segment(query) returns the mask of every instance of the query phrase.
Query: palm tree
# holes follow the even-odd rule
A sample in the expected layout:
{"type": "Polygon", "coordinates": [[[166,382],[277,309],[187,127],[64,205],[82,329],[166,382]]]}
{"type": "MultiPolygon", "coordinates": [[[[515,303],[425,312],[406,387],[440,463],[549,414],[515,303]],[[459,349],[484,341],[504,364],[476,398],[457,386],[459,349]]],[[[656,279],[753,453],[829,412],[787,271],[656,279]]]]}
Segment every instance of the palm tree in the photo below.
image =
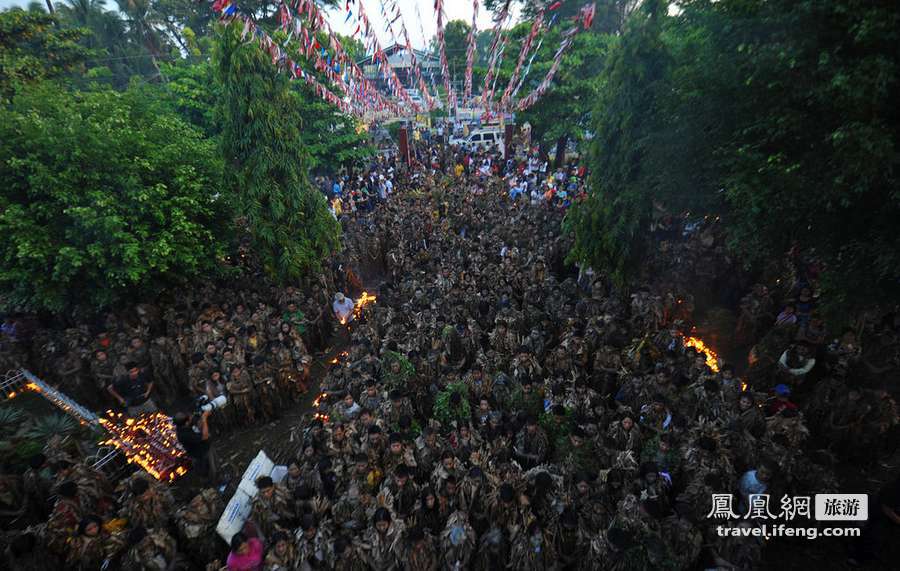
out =
{"type": "Polygon", "coordinates": [[[109,68],[117,85],[125,85],[133,74],[146,75],[159,72],[156,68],[148,69],[144,64],[148,57],[142,44],[134,42],[131,36],[129,27],[119,12],[107,10],[105,0],[65,0],[57,6],[57,13],[64,24],[88,29],[92,32],[85,40],[86,46],[99,52],[95,62],[109,68]]]}
{"type": "Polygon", "coordinates": [[[157,73],[161,75],[158,64],[163,43],[160,33],[154,26],[154,20],[150,0],[116,0],[120,11],[125,15],[130,33],[137,44],[142,46],[149,52],[152,63],[157,73]]]}
{"type": "Polygon", "coordinates": [[[95,49],[110,49],[124,30],[121,20],[116,14],[105,9],[105,0],[64,0],[63,4],[59,6],[58,10],[61,20],[72,25],[90,30],[92,35],[87,38],[88,47],[95,49]]]}

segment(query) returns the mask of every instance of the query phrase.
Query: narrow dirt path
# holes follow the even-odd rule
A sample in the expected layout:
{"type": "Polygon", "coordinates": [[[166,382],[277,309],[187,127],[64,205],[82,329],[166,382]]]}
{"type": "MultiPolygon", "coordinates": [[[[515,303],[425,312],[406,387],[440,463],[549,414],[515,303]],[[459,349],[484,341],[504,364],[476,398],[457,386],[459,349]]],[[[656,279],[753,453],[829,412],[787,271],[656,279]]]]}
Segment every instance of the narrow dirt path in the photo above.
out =
{"type": "MultiPolygon", "coordinates": [[[[312,404],[319,393],[320,382],[328,372],[332,360],[344,350],[349,343],[349,334],[345,328],[337,327],[328,347],[316,357],[311,366],[309,391],[303,398],[283,409],[278,419],[268,423],[245,427],[238,427],[224,434],[212,436],[213,449],[217,459],[219,471],[224,480],[230,477],[239,478],[251,460],[262,450],[272,459],[278,463],[285,462],[296,450],[300,443],[295,439],[291,440],[292,430],[298,426],[305,415],[312,411],[312,404]]],[[[176,487],[180,490],[190,493],[196,488],[205,484],[200,477],[190,472],[176,483],[176,487]]]]}

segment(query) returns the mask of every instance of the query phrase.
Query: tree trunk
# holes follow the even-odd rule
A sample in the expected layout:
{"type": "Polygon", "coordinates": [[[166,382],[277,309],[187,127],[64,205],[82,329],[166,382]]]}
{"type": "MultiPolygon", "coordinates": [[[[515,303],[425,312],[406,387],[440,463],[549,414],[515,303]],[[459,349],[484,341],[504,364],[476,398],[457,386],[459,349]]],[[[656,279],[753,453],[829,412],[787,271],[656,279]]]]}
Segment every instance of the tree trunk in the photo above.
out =
{"type": "MultiPolygon", "coordinates": [[[[163,22],[170,34],[175,40],[179,45],[187,57],[190,58],[192,54],[191,53],[189,48],[186,44],[182,39],[179,31],[168,19],[164,19],[163,22]]],[[[48,2],[51,0],[47,0],[48,2]]]]}
{"type": "Polygon", "coordinates": [[[55,15],[55,10],[51,0],[45,0],[46,6],[47,4],[48,11],[51,15],[55,15]]]}
{"type": "Polygon", "coordinates": [[[565,152],[569,136],[566,134],[562,134],[557,141],[555,157],[554,164],[554,168],[559,168],[563,163],[565,159],[565,152]]]}

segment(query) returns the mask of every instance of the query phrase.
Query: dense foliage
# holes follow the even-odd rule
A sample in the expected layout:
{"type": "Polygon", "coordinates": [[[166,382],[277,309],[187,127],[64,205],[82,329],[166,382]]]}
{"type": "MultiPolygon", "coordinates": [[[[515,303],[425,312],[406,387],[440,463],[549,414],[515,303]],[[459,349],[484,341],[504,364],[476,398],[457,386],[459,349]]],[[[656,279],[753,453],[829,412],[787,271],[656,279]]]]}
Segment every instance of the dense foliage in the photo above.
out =
{"type": "Polygon", "coordinates": [[[596,138],[592,161],[594,173],[590,198],[568,218],[576,238],[575,258],[612,270],[622,282],[634,274],[640,263],[655,202],[672,212],[713,213],[724,217],[732,249],[750,264],[782,257],[793,245],[823,261],[826,296],[833,304],[863,304],[897,300],[900,292],[900,238],[895,230],[900,210],[897,158],[900,12],[894,3],[732,0],[679,2],[680,11],[673,13],[665,2],[646,2],[614,44],[601,77],[593,119],[596,138]]]}
{"type": "MultiPolygon", "coordinates": [[[[41,6],[0,11],[0,170],[0,229],[5,234],[0,250],[0,307],[59,310],[74,308],[100,309],[127,297],[151,294],[166,286],[225,271],[222,261],[230,252],[235,234],[250,232],[269,274],[286,280],[313,269],[337,244],[337,226],[319,195],[306,184],[307,169],[334,172],[374,153],[358,123],[298,83],[292,83],[254,49],[244,45],[225,80],[211,57],[220,38],[213,34],[211,6],[178,0],[118,3],[115,11],[101,0],[75,0],[56,4],[56,15],[47,14],[41,6]],[[225,171],[222,149],[226,149],[230,169],[225,171]]],[[[267,27],[276,20],[277,2],[242,3],[267,27]]],[[[360,42],[345,38],[347,50],[362,50],[360,42]]]]}
{"type": "Polygon", "coordinates": [[[72,28],[60,29],[55,26],[53,18],[46,13],[11,10],[0,13],[0,103],[12,96],[16,89],[39,80],[67,76],[74,70],[83,69],[86,61],[94,52],[80,42],[90,33],[82,28],[72,28]]]}
{"type": "Polygon", "coordinates": [[[51,83],[23,90],[9,106],[0,109],[0,214],[0,287],[8,305],[59,311],[83,303],[103,307],[126,295],[151,292],[163,286],[214,271],[223,251],[222,238],[229,216],[224,201],[216,197],[222,166],[213,145],[200,134],[137,87],[126,91],[64,92],[51,83]]]}
{"type": "Polygon", "coordinates": [[[295,279],[318,268],[322,259],[339,247],[339,225],[330,214],[324,197],[310,187],[306,172],[310,162],[300,134],[303,121],[290,90],[287,77],[272,66],[270,59],[255,43],[242,43],[237,27],[228,27],[222,31],[215,59],[216,75],[221,88],[222,148],[226,163],[226,178],[229,196],[234,200],[253,238],[253,249],[268,274],[278,280],[295,279]]]}

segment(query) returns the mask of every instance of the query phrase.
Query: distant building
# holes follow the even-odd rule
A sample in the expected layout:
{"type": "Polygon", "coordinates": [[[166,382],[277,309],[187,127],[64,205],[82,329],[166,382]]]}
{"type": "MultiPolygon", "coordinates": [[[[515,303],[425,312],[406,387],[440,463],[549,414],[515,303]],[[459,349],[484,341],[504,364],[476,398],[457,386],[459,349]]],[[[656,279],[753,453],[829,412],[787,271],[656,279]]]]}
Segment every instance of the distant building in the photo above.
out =
{"type": "MultiPolygon", "coordinates": [[[[410,90],[418,90],[418,83],[412,65],[412,59],[405,45],[395,44],[383,50],[388,58],[388,63],[404,87],[410,90]]],[[[439,58],[428,52],[421,50],[413,49],[416,60],[420,68],[425,82],[429,87],[440,85],[442,81],[441,68],[439,58]]],[[[374,83],[377,88],[386,92],[390,92],[388,84],[378,66],[373,60],[373,55],[357,61],[358,66],[363,70],[365,77],[374,83]]]]}

